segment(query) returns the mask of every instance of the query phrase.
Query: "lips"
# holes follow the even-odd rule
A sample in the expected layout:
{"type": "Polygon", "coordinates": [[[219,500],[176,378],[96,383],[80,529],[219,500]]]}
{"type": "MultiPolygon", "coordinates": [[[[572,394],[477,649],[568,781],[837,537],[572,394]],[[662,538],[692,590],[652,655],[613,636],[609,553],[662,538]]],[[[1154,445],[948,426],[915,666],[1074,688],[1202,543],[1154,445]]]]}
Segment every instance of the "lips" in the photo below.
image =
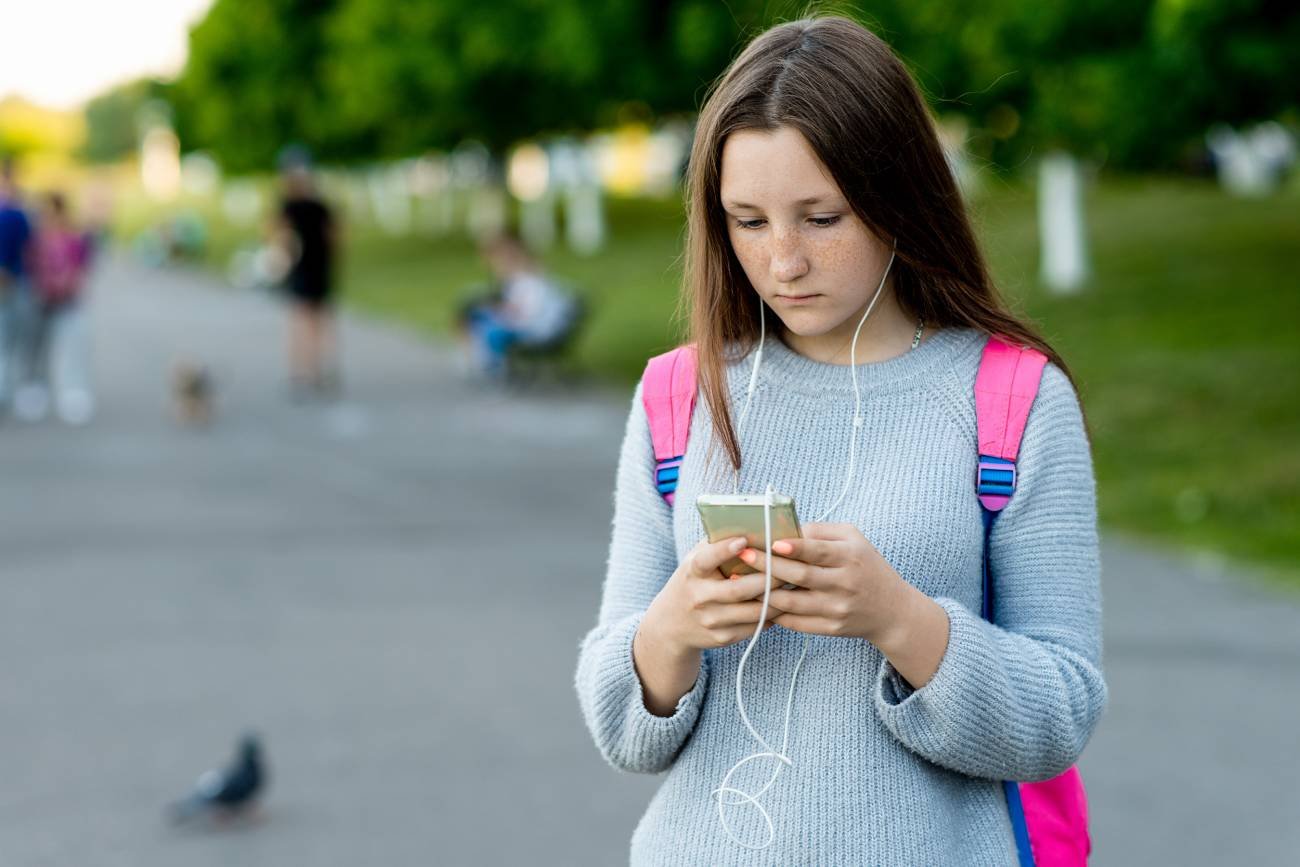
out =
{"type": "Polygon", "coordinates": [[[776,297],[782,302],[790,304],[795,304],[808,303],[822,296],[818,294],[814,293],[813,294],[797,295],[790,295],[778,294],[776,297]]]}

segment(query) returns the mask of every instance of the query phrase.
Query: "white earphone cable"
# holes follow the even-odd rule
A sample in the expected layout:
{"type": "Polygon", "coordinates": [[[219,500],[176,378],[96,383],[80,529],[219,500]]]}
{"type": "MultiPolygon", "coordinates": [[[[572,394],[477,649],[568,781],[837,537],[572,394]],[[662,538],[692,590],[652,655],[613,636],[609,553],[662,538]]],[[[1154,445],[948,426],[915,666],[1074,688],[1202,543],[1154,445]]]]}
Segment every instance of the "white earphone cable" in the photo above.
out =
{"type": "MultiPolygon", "coordinates": [[[[746,664],[762,632],[767,619],[772,581],[771,566],[771,512],[774,490],[769,483],[764,494],[764,519],[765,583],[760,615],[753,634],[738,664],[736,675],[736,700],[741,720],[752,737],[763,749],[740,760],[725,774],[718,788],[712,792],[717,802],[720,821],[727,834],[737,845],[756,850],[766,849],[775,839],[775,826],[769,813],[758,799],[775,784],[784,767],[794,765],[787,754],[795,688],[810,645],[810,636],[805,635],[801,653],[793,672],[787,697],[780,750],[773,749],[754,727],[748,715],[743,698],[743,678],[746,664]],[[757,810],[767,826],[767,839],[761,844],[747,843],[737,836],[726,816],[726,807],[747,803],[757,810]],[[764,758],[776,759],[777,763],[767,782],[756,792],[748,793],[730,784],[733,776],[746,764],[764,758]]],[[[881,294],[896,254],[896,239],[894,249],[875,293],[855,331],[850,350],[850,367],[855,403],[852,429],[850,433],[849,456],[844,486],[837,498],[813,523],[824,521],[842,501],[851,485],[855,466],[857,433],[862,424],[861,402],[856,373],[856,344],[861,330],[881,294]]],[[[748,415],[756,387],[765,339],[765,304],[760,300],[760,337],[738,426],[742,428],[748,415]]],[[[739,486],[739,470],[734,473],[736,491],[739,486]]]]}

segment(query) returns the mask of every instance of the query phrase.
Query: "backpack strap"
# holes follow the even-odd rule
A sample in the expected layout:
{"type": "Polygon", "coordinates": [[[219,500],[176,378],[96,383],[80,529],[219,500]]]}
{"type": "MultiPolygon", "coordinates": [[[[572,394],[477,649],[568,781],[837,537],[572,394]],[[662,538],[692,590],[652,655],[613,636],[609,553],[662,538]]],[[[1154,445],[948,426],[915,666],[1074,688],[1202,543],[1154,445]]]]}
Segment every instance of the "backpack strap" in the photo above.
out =
{"type": "MultiPolygon", "coordinates": [[[[994,519],[1008,503],[1015,490],[1017,480],[1015,464],[1029,413],[1039,388],[1042,372],[1047,360],[1045,354],[1033,349],[1017,347],[992,336],[985,346],[975,384],[978,446],[979,451],[976,487],[983,517],[984,539],[982,562],[982,617],[993,622],[993,584],[989,560],[991,531],[994,519]]],[[[1021,867],[1036,867],[1019,783],[1005,780],[1003,785],[1010,821],[1017,846],[1017,864],[1021,867]]]]}
{"type": "Polygon", "coordinates": [[[1006,506],[1015,490],[1016,482],[1015,463],[1030,410],[1036,396],[1047,357],[1037,350],[1013,346],[996,337],[991,337],[985,346],[975,384],[979,460],[977,491],[983,509],[996,513],[1006,506]]]}
{"type": "Polygon", "coordinates": [[[698,358],[695,345],[686,345],[650,359],[642,379],[642,400],[649,424],[656,461],[654,480],[658,491],[668,504],[673,505],[681,463],[689,440],[691,418],[697,391],[698,358]]]}
{"type": "Polygon", "coordinates": [[[994,591],[989,560],[989,548],[993,521],[1013,496],[1017,483],[1016,460],[1029,413],[1040,385],[1042,371],[1047,361],[1045,354],[1033,349],[1016,347],[996,337],[991,337],[985,346],[975,384],[978,445],[979,449],[976,487],[983,517],[984,531],[982,617],[994,621],[994,591]]]}

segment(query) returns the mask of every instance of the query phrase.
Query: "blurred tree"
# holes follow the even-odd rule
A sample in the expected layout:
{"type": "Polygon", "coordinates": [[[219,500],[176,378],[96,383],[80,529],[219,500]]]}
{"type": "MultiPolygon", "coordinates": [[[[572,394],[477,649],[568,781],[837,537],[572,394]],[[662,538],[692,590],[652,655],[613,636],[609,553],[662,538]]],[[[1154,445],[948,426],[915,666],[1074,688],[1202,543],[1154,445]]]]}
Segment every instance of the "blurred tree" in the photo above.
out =
{"type": "Polygon", "coordinates": [[[760,23],[767,7],[754,0],[722,4],[705,0],[552,0],[502,0],[489,4],[467,0],[449,0],[436,4],[399,4],[381,0],[344,0],[331,25],[326,81],[337,110],[335,121],[360,152],[390,155],[452,145],[465,138],[477,138],[498,152],[517,140],[540,133],[587,129],[614,121],[624,104],[642,104],[650,114],[694,109],[701,91],[727,63],[743,29],[760,23]]]}
{"type": "Polygon", "coordinates": [[[74,153],[84,134],[83,120],[78,112],[50,109],[31,102],[17,95],[0,98],[0,157],[15,156],[43,152],[65,155],[74,153]]]}
{"type": "Polygon", "coordinates": [[[1199,143],[1207,127],[1218,121],[1238,123],[1273,117],[1300,104],[1300,6],[1285,0],[1088,0],[1082,3],[1029,3],[1022,0],[989,0],[979,3],[917,3],[906,0],[879,0],[870,4],[865,20],[906,58],[938,110],[968,114],[974,122],[976,152],[1001,165],[1016,165],[1033,153],[1058,148],[1120,167],[1142,169],[1172,166],[1189,143],[1199,143]]]}
{"type": "Polygon", "coordinates": [[[158,80],[143,78],[114,87],[89,101],[84,110],[86,134],[80,152],[82,158],[93,163],[113,162],[133,154],[139,144],[141,115],[151,103],[168,98],[168,85],[158,80]]]}
{"type": "Polygon", "coordinates": [[[190,31],[189,57],[173,93],[180,133],[185,148],[207,148],[217,155],[224,167],[234,172],[270,167],[282,146],[292,141],[304,142],[326,155],[343,155],[328,134],[328,104],[321,86],[324,28],[337,3],[332,0],[216,0],[204,19],[190,31]]]}
{"type": "Polygon", "coordinates": [[[1290,0],[1155,0],[1150,27],[1151,68],[1158,102],[1142,125],[1151,133],[1146,143],[1167,145],[1155,150],[1136,149],[1142,163],[1173,161],[1178,152],[1167,147],[1171,134],[1175,145],[1183,144],[1179,136],[1201,136],[1211,123],[1222,122],[1238,125],[1274,118],[1286,110],[1300,108],[1300,5],[1290,0]]]}
{"type": "Polygon", "coordinates": [[[616,121],[626,105],[639,106],[644,115],[695,109],[706,85],[724,68],[744,34],[793,4],[784,0],[735,0],[727,5],[708,0],[516,0],[401,3],[390,0],[217,0],[205,19],[190,32],[190,56],[175,93],[184,145],[211,149],[232,171],[268,166],[282,143],[299,140],[329,159],[358,160],[406,155],[476,137],[498,153],[521,138],[554,131],[584,130],[616,121]]]}
{"type": "MultiPolygon", "coordinates": [[[[497,153],[523,137],[599,127],[627,117],[691,111],[748,35],[806,8],[793,0],[441,0],[432,3],[385,0],[219,0],[191,33],[191,56],[173,95],[185,147],[208,147],[231,170],[268,167],[284,142],[301,141],[327,159],[355,161],[404,155],[477,137],[497,153]]],[[[1055,147],[1129,168],[1166,166],[1212,122],[1266,118],[1299,103],[1300,5],[1288,0],[1088,0],[1082,3],[988,0],[978,3],[877,0],[831,5],[870,25],[903,55],[940,113],[959,113],[972,118],[972,151],[998,165],[1017,165],[1031,154],[1055,147]]]]}

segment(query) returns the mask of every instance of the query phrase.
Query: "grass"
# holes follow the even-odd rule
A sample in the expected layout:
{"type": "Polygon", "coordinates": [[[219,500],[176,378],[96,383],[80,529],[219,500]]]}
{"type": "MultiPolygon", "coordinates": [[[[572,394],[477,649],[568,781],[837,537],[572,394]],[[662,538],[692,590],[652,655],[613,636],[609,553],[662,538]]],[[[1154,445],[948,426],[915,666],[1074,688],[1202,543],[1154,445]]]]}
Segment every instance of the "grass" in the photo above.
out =
{"type": "MultiPolygon", "coordinates": [[[[1230,199],[1209,182],[1178,180],[1110,180],[1092,190],[1086,207],[1095,276],[1086,291],[1073,297],[1052,297],[1036,283],[1037,243],[1033,193],[1020,187],[1002,187],[981,198],[974,212],[995,273],[1011,304],[1037,322],[1073,369],[1090,422],[1103,526],[1151,541],[1257,564],[1268,575],[1300,590],[1300,327],[1295,319],[1296,250],[1300,250],[1300,195],[1293,189],[1268,200],[1230,199]]],[[[673,345],[682,215],[676,201],[610,201],[611,241],[599,255],[586,259],[559,249],[547,257],[548,266],[581,288],[592,302],[592,316],[574,352],[573,364],[604,379],[634,382],[649,355],[673,345]]],[[[466,286],[488,278],[466,240],[391,237],[360,224],[352,226],[342,282],[348,304],[437,335],[445,333],[455,302],[466,286]]],[[[222,263],[241,235],[213,218],[213,264],[222,263]]]]}
{"type": "Polygon", "coordinates": [[[1089,201],[1089,226],[1097,274],[1087,293],[1073,298],[1051,298],[1026,279],[1037,252],[1032,236],[1032,202],[1024,195],[1011,195],[988,208],[990,249],[998,272],[1069,363],[1078,379],[1092,431],[1103,523],[1144,537],[1259,563],[1284,582],[1300,588],[1300,327],[1295,319],[1295,251],[1300,248],[1300,226],[1294,193],[1263,201],[1234,200],[1207,184],[1132,182],[1102,186],[1089,201]]]}

